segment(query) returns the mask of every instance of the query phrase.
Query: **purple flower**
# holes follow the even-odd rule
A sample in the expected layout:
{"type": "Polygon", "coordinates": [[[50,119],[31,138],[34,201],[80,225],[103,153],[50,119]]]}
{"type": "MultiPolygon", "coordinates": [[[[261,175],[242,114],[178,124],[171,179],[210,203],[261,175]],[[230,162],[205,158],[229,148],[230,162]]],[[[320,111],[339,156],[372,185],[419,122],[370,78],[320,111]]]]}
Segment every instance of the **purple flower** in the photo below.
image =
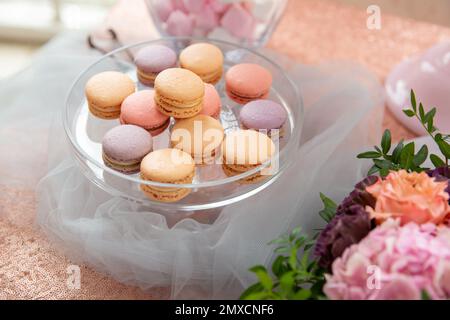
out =
{"type": "Polygon", "coordinates": [[[344,199],[342,203],[338,206],[336,214],[337,215],[343,214],[350,206],[357,204],[361,205],[365,208],[367,206],[374,208],[376,200],[371,194],[366,191],[366,188],[376,183],[380,179],[376,176],[370,176],[355,185],[355,189],[344,199]]]}
{"type": "Polygon", "coordinates": [[[320,234],[317,240],[314,253],[319,259],[319,265],[323,268],[329,270],[333,261],[342,255],[346,248],[357,243],[361,240],[369,233],[372,228],[369,215],[364,208],[367,206],[374,207],[376,200],[373,196],[366,191],[366,187],[372,185],[379,180],[377,176],[369,176],[355,186],[355,189],[344,200],[338,207],[335,216],[320,234]]]}
{"type": "Polygon", "coordinates": [[[334,260],[342,255],[346,248],[357,243],[365,237],[371,231],[371,223],[369,215],[365,210],[363,206],[358,203],[347,208],[338,215],[335,216],[320,234],[315,247],[315,255],[319,257],[319,265],[323,268],[329,270],[334,260]]]}
{"type": "MultiPolygon", "coordinates": [[[[436,180],[437,181],[441,182],[442,181],[448,181],[450,178],[450,167],[446,166],[445,167],[435,168],[437,169],[428,170],[427,173],[430,177],[434,177],[436,180]]],[[[450,185],[448,182],[448,186],[445,190],[450,196],[450,185]]],[[[450,200],[449,198],[449,202],[450,204],[450,200]]]]}

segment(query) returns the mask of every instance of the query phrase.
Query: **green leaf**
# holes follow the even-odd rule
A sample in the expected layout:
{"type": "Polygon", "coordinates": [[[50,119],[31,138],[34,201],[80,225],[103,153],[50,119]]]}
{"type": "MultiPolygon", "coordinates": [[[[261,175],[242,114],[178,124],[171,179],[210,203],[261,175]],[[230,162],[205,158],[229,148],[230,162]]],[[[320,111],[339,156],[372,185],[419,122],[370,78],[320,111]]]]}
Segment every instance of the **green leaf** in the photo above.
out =
{"type": "Polygon", "coordinates": [[[389,169],[387,168],[384,168],[380,169],[380,176],[382,177],[386,177],[389,173],[389,169]]]}
{"type": "Polygon", "coordinates": [[[450,158],[450,145],[440,137],[440,138],[436,140],[436,142],[438,145],[440,150],[444,156],[446,158],[450,158]]]}
{"type": "Polygon", "coordinates": [[[300,289],[300,290],[296,292],[292,298],[292,300],[306,300],[310,298],[312,294],[312,292],[310,290],[306,289],[300,289]]]}
{"type": "Polygon", "coordinates": [[[295,272],[291,271],[282,275],[282,276],[280,279],[280,287],[283,292],[286,296],[290,294],[293,290],[295,285],[294,273],[295,272]]]}
{"type": "Polygon", "coordinates": [[[264,293],[264,289],[260,282],[254,284],[249,287],[241,294],[240,299],[241,300],[247,300],[250,295],[257,293],[264,293]]]}
{"type": "Polygon", "coordinates": [[[389,130],[385,130],[383,136],[382,135],[381,145],[383,153],[386,154],[388,153],[391,147],[391,133],[389,130]]]}
{"type": "Polygon", "coordinates": [[[426,145],[423,145],[422,147],[416,155],[414,156],[413,161],[414,165],[418,167],[423,164],[426,160],[428,156],[428,149],[426,145]]]}
{"type": "Polygon", "coordinates": [[[367,174],[368,176],[376,174],[378,171],[379,173],[380,168],[379,168],[375,165],[373,165],[370,170],[369,170],[367,174]]]}
{"type": "Polygon", "coordinates": [[[421,300],[432,300],[432,299],[426,290],[422,290],[421,295],[421,300]]]}
{"type": "Polygon", "coordinates": [[[411,101],[411,105],[415,113],[417,110],[417,105],[416,100],[415,93],[412,89],[410,93],[411,101]]]}
{"type": "Polygon", "coordinates": [[[337,205],[334,201],[327,197],[322,193],[320,193],[320,197],[324,207],[319,213],[320,217],[326,221],[327,223],[331,221],[335,215],[337,207],[337,205]]]}
{"type": "Polygon", "coordinates": [[[272,265],[272,271],[275,276],[279,278],[282,274],[286,271],[284,267],[284,261],[287,259],[283,256],[278,256],[275,260],[272,265]]]}
{"type": "Polygon", "coordinates": [[[403,109],[403,112],[407,117],[411,118],[415,116],[415,112],[413,110],[409,109],[405,109],[404,111],[403,109]]]}
{"type": "Polygon", "coordinates": [[[374,151],[369,151],[357,155],[357,158],[360,159],[373,159],[378,158],[382,156],[381,153],[374,151]]]}
{"type": "Polygon", "coordinates": [[[445,166],[445,162],[438,156],[434,154],[433,153],[430,157],[431,162],[432,162],[435,167],[435,168],[439,168],[445,166]]]}
{"type": "Polygon", "coordinates": [[[381,169],[390,169],[392,165],[392,162],[387,160],[383,160],[375,159],[373,160],[376,166],[381,169]]]}
{"type": "Polygon", "coordinates": [[[297,248],[292,248],[290,254],[288,261],[290,267],[295,270],[297,267],[297,248]]]}
{"type": "Polygon", "coordinates": [[[272,290],[273,286],[273,282],[265,267],[260,265],[256,266],[255,266],[250,269],[251,272],[255,273],[259,280],[262,286],[267,290],[272,290]]]}
{"type": "Polygon", "coordinates": [[[403,141],[402,139],[397,145],[394,150],[392,154],[392,160],[394,163],[398,163],[400,156],[400,155],[402,151],[404,146],[403,141]]]}
{"type": "Polygon", "coordinates": [[[425,123],[424,119],[425,117],[425,113],[424,108],[422,103],[420,103],[419,106],[419,113],[420,121],[421,119],[422,123],[425,123]]]}
{"type": "Polygon", "coordinates": [[[429,123],[429,121],[432,121],[436,114],[436,108],[432,108],[430,111],[425,114],[424,119],[424,123],[429,123]]]}
{"type": "Polygon", "coordinates": [[[405,169],[409,169],[411,166],[413,160],[415,148],[415,146],[414,142],[411,142],[404,147],[400,155],[400,165],[405,169]]]}
{"type": "Polygon", "coordinates": [[[268,300],[268,299],[272,297],[270,297],[267,292],[258,292],[245,296],[247,297],[242,300],[268,300]]]}

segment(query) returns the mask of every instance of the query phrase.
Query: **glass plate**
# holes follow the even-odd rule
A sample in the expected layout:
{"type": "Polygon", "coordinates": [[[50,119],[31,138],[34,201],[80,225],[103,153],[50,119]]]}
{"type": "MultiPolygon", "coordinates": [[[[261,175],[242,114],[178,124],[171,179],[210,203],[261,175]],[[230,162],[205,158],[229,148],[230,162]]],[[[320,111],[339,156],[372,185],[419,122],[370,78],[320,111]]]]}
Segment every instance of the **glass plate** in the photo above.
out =
{"type": "MultiPolygon", "coordinates": [[[[63,114],[63,124],[75,158],[86,177],[101,188],[114,196],[119,196],[149,207],[169,211],[189,211],[204,210],[221,207],[247,198],[266,188],[279,177],[290,163],[291,155],[298,147],[301,133],[303,117],[303,105],[295,86],[278,65],[254,51],[226,42],[208,39],[209,42],[219,47],[224,53],[224,73],[232,66],[239,63],[257,63],[270,70],[273,76],[273,85],[268,99],[276,101],[284,107],[289,115],[284,130],[284,137],[279,140],[279,152],[275,155],[277,170],[265,180],[256,184],[240,184],[238,180],[260,171],[266,164],[238,176],[227,177],[223,172],[220,164],[197,166],[194,180],[192,184],[175,185],[141,180],[138,174],[126,175],[108,168],[102,161],[101,142],[104,135],[110,128],[120,125],[119,120],[104,120],[96,118],[89,113],[84,93],[85,84],[92,75],[105,71],[118,71],[126,73],[136,82],[138,90],[149,89],[137,81],[136,70],[132,58],[135,52],[146,45],[159,44],[171,47],[179,53],[182,49],[191,44],[203,40],[187,37],[172,37],[136,44],[118,49],[103,57],[84,71],[74,83],[69,93],[63,114]],[[191,189],[191,193],[185,198],[176,203],[166,203],[154,201],[146,197],[140,188],[141,184],[163,187],[181,187],[191,189]]],[[[238,114],[242,106],[234,102],[225,95],[224,76],[216,86],[221,97],[222,105],[221,121],[226,133],[239,128],[238,114]]],[[[154,138],[154,149],[168,147],[171,124],[165,132],[154,138]]]]}

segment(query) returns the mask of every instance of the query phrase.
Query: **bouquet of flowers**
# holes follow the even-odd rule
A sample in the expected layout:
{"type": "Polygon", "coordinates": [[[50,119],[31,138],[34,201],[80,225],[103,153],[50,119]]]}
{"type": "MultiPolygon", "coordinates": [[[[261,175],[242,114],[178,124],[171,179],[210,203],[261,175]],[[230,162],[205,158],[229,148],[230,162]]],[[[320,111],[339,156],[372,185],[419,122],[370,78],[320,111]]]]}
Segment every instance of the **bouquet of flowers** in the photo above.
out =
{"type": "Polygon", "coordinates": [[[425,144],[416,154],[414,142],[406,144],[402,141],[392,148],[389,129],[384,132],[380,146],[375,146],[373,151],[363,152],[357,158],[373,160],[373,164],[366,178],[355,186],[354,190],[338,205],[321,193],[324,208],[319,214],[327,223],[324,229],[312,238],[305,237],[298,228],[271,243],[278,245],[276,252],[279,256],[274,260],[271,273],[263,266],[255,266],[250,270],[256,274],[259,281],[247,289],[242,295],[241,299],[383,299],[450,299],[450,169],[449,165],[450,153],[449,135],[442,134],[434,125],[435,107],[426,113],[422,104],[417,104],[415,94],[411,90],[411,108],[404,110],[405,116],[417,118],[439,147],[442,155],[430,154],[425,144]],[[428,157],[434,165],[434,169],[422,167],[428,157]]]}

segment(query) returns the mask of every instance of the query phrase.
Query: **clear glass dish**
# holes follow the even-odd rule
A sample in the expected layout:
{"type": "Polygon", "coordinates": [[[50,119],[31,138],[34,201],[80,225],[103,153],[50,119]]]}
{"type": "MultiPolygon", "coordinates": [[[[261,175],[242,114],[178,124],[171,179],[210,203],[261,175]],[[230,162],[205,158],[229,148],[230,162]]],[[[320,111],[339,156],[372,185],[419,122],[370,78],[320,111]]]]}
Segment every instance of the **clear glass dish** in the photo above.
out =
{"type": "MultiPolygon", "coordinates": [[[[287,5],[287,0],[263,0],[229,1],[225,4],[221,4],[220,0],[210,1],[218,4],[225,9],[213,10],[210,9],[211,5],[196,10],[185,7],[182,0],[146,0],[147,7],[154,22],[155,26],[162,36],[194,36],[222,40],[248,47],[256,48],[262,47],[266,44],[277,25],[287,5]],[[235,15],[232,26],[239,25],[239,28],[233,28],[231,31],[223,26],[223,19],[231,6],[237,6],[240,13],[235,15]],[[170,16],[176,11],[179,18],[172,20],[177,22],[170,22],[170,16]],[[172,23],[183,27],[171,27],[172,23]],[[245,16],[252,20],[243,19],[245,16]],[[248,26],[248,31],[243,31],[248,26]]],[[[197,1],[201,4],[202,0],[197,1]]]]}
{"type": "MultiPolygon", "coordinates": [[[[137,82],[136,70],[132,60],[133,53],[148,44],[162,44],[171,47],[179,53],[185,46],[202,39],[183,37],[175,37],[145,42],[118,49],[106,55],[85,70],[74,83],[69,93],[63,113],[63,125],[74,156],[87,178],[112,195],[121,197],[155,209],[170,211],[191,211],[204,210],[221,207],[244,199],[256,194],[274,182],[291,163],[291,155],[298,147],[302,129],[303,113],[303,106],[296,87],[279,66],[256,52],[230,43],[216,40],[207,40],[218,47],[224,52],[224,71],[236,64],[246,62],[261,64],[273,74],[273,84],[269,98],[280,103],[286,109],[288,116],[284,136],[279,142],[279,152],[275,155],[278,165],[277,171],[262,182],[255,184],[240,184],[238,180],[260,171],[266,164],[238,176],[227,177],[223,172],[220,164],[197,166],[194,180],[192,184],[175,185],[141,180],[138,174],[126,175],[109,168],[102,162],[101,141],[107,130],[120,124],[118,120],[103,120],[96,118],[89,113],[84,93],[84,87],[89,78],[97,73],[111,70],[127,73],[137,84],[138,90],[148,88],[137,82]],[[146,197],[140,189],[141,183],[159,187],[179,187],[192,189],[190,195],[176,203],[166,203],[153,201],[146,197]]],[[[226,133],[239,127],[238,116],[241,106],[226,97],[223,78],[216,86],[221,97],[223,109],[220,118],[226,133]]],[[[169,128],[165,132],[154,138],[155,148],[163,148],[168,146],[169,128]]]]}

